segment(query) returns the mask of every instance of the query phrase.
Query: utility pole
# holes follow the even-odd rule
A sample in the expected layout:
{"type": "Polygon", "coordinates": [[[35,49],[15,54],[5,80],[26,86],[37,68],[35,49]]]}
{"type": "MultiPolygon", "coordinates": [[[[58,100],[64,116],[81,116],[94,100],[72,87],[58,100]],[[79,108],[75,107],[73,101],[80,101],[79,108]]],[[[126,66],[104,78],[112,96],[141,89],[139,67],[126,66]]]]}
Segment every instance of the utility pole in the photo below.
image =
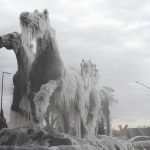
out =
{"type": "Polygon", "coordinates": [[[1,115],[3,110],[2,111],[2,107],[3,95],[3,89],[4,85],[3,87],[4,75],[7,74],[12,74],[8,72],[2,72],[2,81],[1,94],[1,115]]]}
{"type": "Polygon", "coordinates": [[[149,89],[150,91],[150,87],[144,84],[137,81],[134,81],[137,83],[149,89]]]}

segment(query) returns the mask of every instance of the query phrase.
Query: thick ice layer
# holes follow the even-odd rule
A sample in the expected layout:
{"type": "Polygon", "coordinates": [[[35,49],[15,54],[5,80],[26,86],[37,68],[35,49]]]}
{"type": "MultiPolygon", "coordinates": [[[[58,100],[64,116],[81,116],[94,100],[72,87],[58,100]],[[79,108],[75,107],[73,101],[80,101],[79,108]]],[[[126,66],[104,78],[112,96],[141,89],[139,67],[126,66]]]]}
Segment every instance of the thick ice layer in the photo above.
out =
{"type": "Polygon", "coordinates": [[[36,112],[39,118],[40,124],[38,125],[43,126],[44,115],[45,115],[47,108],[50,102],[50,98],[52,94],[57,87],[59,83],[59,81],[50,80],[47,84],[42,85],[39,92],[37,92],[34,98],[34,99],[36,106],[36,111],[38,112],[36,112]]]}
{"type": "MultiPolygon", "coordinates": [[[[34,99],[36,106],[37,110],[37,114],[40,120],[39,120],[40,122],[38,126],[43,127],[43,125],[44,115],[49,104],[50,98],[50,97],[56,88],[58,82],[51,80],[46,84],[42,85],[39,92],[37,92],[34,99]]],[[[20,104],[20,108],[26,112],[25,116],[24,117],[18,113],[11,110],[10,111],[10,123],[9,128],[15,128],[27,126],[30,127],[34,127],[38,125],[34,123],[31,112],[30,104],[27,98],[28,97],[24,97],[21,102],[20,104]]]]}
{"type": "Polygon", "coordinates": [[[23,116],[25,117],[22,116],[18,113],[14,111],[13,112],[10,108],[10,121],[9,128],[11,129],[15,128],[22,127],[26,126],[31,127],[33,123],[32,120],[30,105],[28,99],[25,97],[24,97],[21,102],[20,104],[20,108],[21,108],[26,111],[28,115],[26,116],[28,117],[23,116]]]}
{"type": "Polygon", "coordinates": [[[23,146],[25,150],[29,148],[36,149],[36,147],[43,150],[67,150],[116,150],[135,150],[135,149],[130,142],[118,140],[114,138],[106,136],[91,137],[87,139],[83,139],[71,136],[66,134],[62,134],[58,133],[53,130],[51,130],[47,132],[41,129],[23,128],[20,128],[16,129],[12,129],[14,130],[8,129],[4,129],[0,131],[0,149],[10,150],[11,149],[17,150],[22,149],[23,146]],[[39,146],[44,146],[44,148],[43,149],[39,146]],[[7,146],[12,146],[10,147],[6,147],[7,146]],[[1,147],[1,146],[5,146],[5,147],[1,147]],[[19,146],[15,148],[15,146],[19,146]]]}

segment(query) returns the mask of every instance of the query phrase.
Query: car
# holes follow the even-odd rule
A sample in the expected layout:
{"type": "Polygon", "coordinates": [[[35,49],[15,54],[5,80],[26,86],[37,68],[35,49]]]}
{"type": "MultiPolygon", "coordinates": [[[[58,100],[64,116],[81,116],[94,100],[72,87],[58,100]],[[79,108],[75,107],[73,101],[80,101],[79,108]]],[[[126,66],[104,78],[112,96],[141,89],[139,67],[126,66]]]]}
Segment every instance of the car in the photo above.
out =
{"type": "Polygon", "coordinates": [[[143,141],[150,141],[150,136],[136,136],[128,140],[130,142],[143,141]]]}

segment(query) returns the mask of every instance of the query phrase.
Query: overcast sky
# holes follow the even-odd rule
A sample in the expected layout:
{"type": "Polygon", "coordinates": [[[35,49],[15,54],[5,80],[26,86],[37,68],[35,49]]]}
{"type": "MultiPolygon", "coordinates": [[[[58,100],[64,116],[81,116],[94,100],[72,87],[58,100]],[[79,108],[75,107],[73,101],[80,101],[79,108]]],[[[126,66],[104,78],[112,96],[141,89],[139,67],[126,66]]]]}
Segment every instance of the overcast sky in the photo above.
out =
{"type": "MultiPolygon", "coordinates": [[[[100,73],[100,86],[109,86],[115,89],[115,95],[119,102],[112,107],[112,119],[113,127],[116,128],[118,124],[122,124],[123,126],[127,123],[130,127],[135,127],[139,125],[150,125],[150,90],[134,82],[136,80],[137,80],[150,86],[150,1],[148,0],[91,0],[16,0],[0,0],[0,35],[16,31],[20,32],[19,15],[22,11],[32,11],[36,9],[42,10],[46,7],[49,11],[51,24],[55,29],[60,53],[66,66],[72,66],[79,68],[80,63],[83,58],[87,59],[91,59],[91,61],[97,65],[100,73]]],[[[0,72],[5,71],[15,73],[17,68],[16,65],[16,59],[14,53],[3,48],[0,51],[0,72]]],[[[6,117],[9,118],[9,110],[12,100],[12,75],[6,75],[4,82],[4,100],[3,104],[6,117]]]]}

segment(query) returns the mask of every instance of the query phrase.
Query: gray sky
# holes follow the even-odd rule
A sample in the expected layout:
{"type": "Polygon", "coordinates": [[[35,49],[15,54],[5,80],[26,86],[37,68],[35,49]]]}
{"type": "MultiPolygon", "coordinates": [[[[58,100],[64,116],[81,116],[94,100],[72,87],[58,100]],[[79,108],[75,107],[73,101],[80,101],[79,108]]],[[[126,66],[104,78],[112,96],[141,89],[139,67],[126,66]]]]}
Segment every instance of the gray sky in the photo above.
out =
{"type": "MultiPolygon", "coordinates": [[[[100,85],[109,86],[115,89],[116,93],[116,97],[120,103],[112,106],[112,119],[113,127],[116,128],[118,124],[123,124],[121,125],[129,124],[129,127],[135,127],[139,125],[150,125],[150,108],[149,110],[150,102],[150,90],[133,82],[137,80],[150,86],[150,43],[149,45],[150,37],[150,0],[144,0],[88,0],[44,0],[0,0],[1,9],[0,10],[1,17],[0,30],[0,35],[16,31],[20,31],[19,20],[19,14],[23,11],[32,11],[35,9],[43,10],[45,7],[49,10],[51,25],[55,28],[61,56],[66,66],[70,66],[79,67],[82,58],[89,59],[98,66],[100,73],[100,85]]],[[[14,53],[5,49],[0,49],[0,72],[5,71],[15,73],[16,69],[16,61],[14,53]]],[[[5,76],[4,103],[3,103],[6,116],[9,117],[9,109],[12,99],[12,75],[5,76]]]]}

